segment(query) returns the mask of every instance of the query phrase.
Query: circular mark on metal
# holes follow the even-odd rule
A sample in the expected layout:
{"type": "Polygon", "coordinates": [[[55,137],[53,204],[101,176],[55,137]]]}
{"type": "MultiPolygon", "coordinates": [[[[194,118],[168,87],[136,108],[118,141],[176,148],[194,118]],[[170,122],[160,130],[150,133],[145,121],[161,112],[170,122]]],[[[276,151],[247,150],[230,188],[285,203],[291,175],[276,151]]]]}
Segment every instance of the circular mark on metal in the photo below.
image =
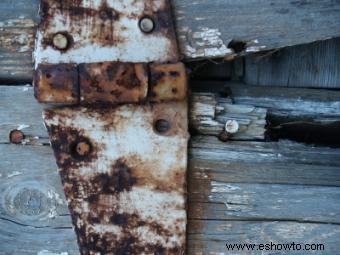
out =
{"type": "Polygon", "coordinates": [[[146,33],[150,33],[153,32],[154,28],[155,28],[155,24],[153,19],[149,17],[143,17],[139,22],[139,26],[142,32],[146,33]]]}

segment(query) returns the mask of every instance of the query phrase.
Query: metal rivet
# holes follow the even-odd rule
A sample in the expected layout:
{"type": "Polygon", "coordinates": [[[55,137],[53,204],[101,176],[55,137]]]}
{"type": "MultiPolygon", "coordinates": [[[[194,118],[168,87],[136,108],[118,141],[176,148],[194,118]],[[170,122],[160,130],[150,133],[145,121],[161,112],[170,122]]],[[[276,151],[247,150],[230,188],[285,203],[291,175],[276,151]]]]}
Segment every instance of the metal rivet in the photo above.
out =
{"type": "Polygon", "coordinates": [[[69,40],[67,36],[64,34],[62,33],[58,33],[54,35],[53,40],[53,46],[58,49],[61,50],[66,50],[68,48],[69,44],[69,40]]]}
{"type": "Polygon", "coordinates": [[[168,132],[170,130],[171,126],[170,122],[164,119],[160,119],[156,121],[154,125],[154,129],[159,133],[162,134],[168,132]]]}
{"type": "Polygon", "coordinates": [[[91,147],[90,143],[86,141],[82,141],[82,142],[77,143],[75,149],[75,153],[76,151],[77,155],[83,157],[89,155],[91,151],[91,147]]]}
{"type": "Polygon", "coordinates": [[[25,136],[23,132],[19,130],[12,130],[9,135],[10,142],[15,144],[19,144],[24,140],[25,136]]]}
{"type": "Polygon", "coordinates": [[[149,17],[145,17],[141,19],[139,23],[139,26],[142,32],[147,33],[151,33],[154,29],[155,25],[153,20],[149,17]]]}

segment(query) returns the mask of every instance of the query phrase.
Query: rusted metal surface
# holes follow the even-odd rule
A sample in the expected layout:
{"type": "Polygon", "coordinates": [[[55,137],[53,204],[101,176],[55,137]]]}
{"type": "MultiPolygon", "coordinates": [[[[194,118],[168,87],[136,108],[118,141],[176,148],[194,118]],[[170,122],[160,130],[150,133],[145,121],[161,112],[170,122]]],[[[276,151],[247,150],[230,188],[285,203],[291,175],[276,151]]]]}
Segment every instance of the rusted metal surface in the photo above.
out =
{"type": "Polygon", "coordinates": [[[128,254],[132,255],[149,254],[167,254],[180,255],[185,253],[186,206],[186,174],[188,133],[187,132],[187,106],[186,101],[154,104],[133,104],[104,108],[64,108],[45,111],[44,117],[51,139],[51,143],[54,150],[79,243],[81,254],[128,254]]]}
{"type": "Polygon", "coordinates": [[[77,65],[73,64],[45,65],[39,65],[35,73],[35,95],[39,102],[46,103],[57,103],[74,104],[83,103],[87,104],[96,103],[109,103],[113,104],[122,103],[133,103],[142,102],[147,100],[148,90],[150,90],[148,101],[157,102],[184,100],[187,95],[187,83],[186,70],[184,64],[180,62],[171,64],[155,64],[112,62],[104,62],[102,63],[89,63],[77,65]]]}
{"type": "Polygon", "coordinates": [[[170,6],[168,0],[79,0],[75,1],[41,0],[41,21],[37,33],[35,54],[35,95],[40,102],[69,104],[82,106],[50,109],[45,111],[44,118],[49,134],[77,235],[80,251],[84,255],[110,254],[115,255],[165,254],[180,255],[185,253],[186,233],[186,177],[188,130],[187,115],[187,84],[185,66],[180,63],[175,35],[170,13],[170,6]]]}
{"type": "Polygon", "coordinates": [[[79,77],[81,101],[89,103],[99,102],[114,103],[128,103],[139,102],[145,100],[148,90],[148,73],[146,64],[139,64],[115,62],[104,62],[106,63],[94,64],[81,64],[79,67],[79,77]]]}
{"type": "Polygon", "coordinates": [[[36,67],[40,64],[81,63],[93,63],[111,61],[134,62],[177,62],[179,57],[175,34],[168,0],[79,0],[75,1],[41,0],[40,13],[42,19],[38,28],[34,55],[36,67]]]}
{"type": "Polygon", "coordinates": [[[35,73],[34,78],[34,86],[35,96],[39,102],[44,103],[59,103],[76,104],[79,102],[79,98],[78,75],[77,66],[73,64],[59,64],[57,65],[39,65],[35,73]]]}
{"type": "Polygon", "coordinates": [[[186,70],[184,64],[180,62],[173,64],[150,64],[150,81],[151,101],[156,102],[160,102],[170,100],[184,100],[187,95],[187,81],[186,70]]]}

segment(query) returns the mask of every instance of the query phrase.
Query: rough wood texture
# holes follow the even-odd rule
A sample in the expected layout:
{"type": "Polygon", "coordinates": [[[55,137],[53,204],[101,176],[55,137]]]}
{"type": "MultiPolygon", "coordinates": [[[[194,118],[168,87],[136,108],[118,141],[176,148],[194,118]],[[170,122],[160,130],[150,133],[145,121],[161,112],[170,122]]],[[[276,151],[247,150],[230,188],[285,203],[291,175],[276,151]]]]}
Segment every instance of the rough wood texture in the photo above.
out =
{"type": "Polygon", "coordinates": [[[232,140],[255,140],[253,139],[264,140],[266,119],[267,112],[265,108],[260,108],[247,105],[239,105],[233,104],[231,98],[223,98],[217,95],[210,93],[193,93],[191,98],[190,117],[191,125],[194,130],[200,134],[218,136],[224,129],[227,121],[234,120],[239,124],[239,131],[229,138],[232,140]]]}
{"type": "Polygon", "coordinates": [[[312,87],[335,88],[340,88],[340,38],[331,40],[327,40],[323,42],[317,42],[307,45],[303,45],[287,48],[265,55],[259,55],[249,56],[245,58],[245,67],[244,82],[251,85],[271,86],[290,87],[312,87]]]}
{"type": "MultiPolygon", "coordinates": [[[[213,136],[195,136],[190,143],[189,164],[189,202],[188,255],[222,255],[234,253],[226,250],[226,244],[241,243],[322,243],[326,248],[320,254],[335,255],[340,248],[339,238],[340,232],[340,149],[333,149],[325,147],[314,147],[287,141],[277,142],[235,141],[223,143],[213,136]]],[[[1,255],[23,254],[32,255],[77,255],[78,250],[53,156],[50,146],[34,145],[10,145],[8,140],[0,139],[0,153],[2,157],[0,163],[0,229],[1,255]]],[[[46,137],[47,135],[40,121],[41,108],[33,98],[31,88],[23,87],[0,87],[2,101],[0,109],[1,122],[11,123],[15,128],[18,123],[30,125],[26,132],[34,136],[46,137]]],[[[294,97],[298,91],[305,92],[304,97],[318,101],[336,101],[336,96],[319,93],[307,93],[308,90],[289,90],[282,98],[294,97]]],[[[249,91],[237,87],[234,91],[234,101],[241,100],[241,95],[256,98],[265,97],[264,90],[250,95],[249,91]]],[[[272,110],[283,106],[266,101],[265,107],[272,110]]],[[[257,254],[259,252],[240,251],[234,254],[257,254]]],[[[267,94],[279,97],[276,91],[267,90],[267,94]]],[[[276,251],[275,254],[286,255],[287,251],[276,251]]],[[[223,99],[229,103],[228,99],[216,97],[218,101],[223,99]]],[[[255,103],[264,99],[253,99],[255,103]]],[[[294,254],[305,254],[304,250],[294,254]]]]}
{"type": "MultiPolygon", "coordinates": [[[[177,30],[182,54],[188,59],[199,58],[232,57],[237,52],[247,53],[305,43],[340,36],[340,27],[339,2],[334,0],[316,1],[297,0],[293,1],[286,0],[272,1],[257,0],[253,1],[212,0],[186,1],[172,1],[174,6],[174,15],[177,25],[177,30]],[[232,40],[239,42],[230,44],[232,40]]],[[[0,28],[0,50],[1,54],[0,61],[0,79],[15,82],[31,80],[32,74],[31,52],[34,44],[34,34],[38,18],[38,0],[25,0],[17,1],[5,0],[0,3],[0,28]]]]}
{"type": "Polygon", "coordinates": [[[340,116],[340,91],[335,90],[333,91],[329,90],[315,89],[293,88],[263,87],[258,87],[247,85],[241,83],[219,82],[209,82],[207,87],[207,82],[201,82],[195,81],[192,85],[192,89],[195,91],[207,90],[211,93],[216,93],[221,92],[233,99],[233,103],[241,105],[250,105],[256,107],[264,108],[268,110],[268,115],[284,118],[296,118],[317,121],[332,121],[339,120],[340,116]]]}

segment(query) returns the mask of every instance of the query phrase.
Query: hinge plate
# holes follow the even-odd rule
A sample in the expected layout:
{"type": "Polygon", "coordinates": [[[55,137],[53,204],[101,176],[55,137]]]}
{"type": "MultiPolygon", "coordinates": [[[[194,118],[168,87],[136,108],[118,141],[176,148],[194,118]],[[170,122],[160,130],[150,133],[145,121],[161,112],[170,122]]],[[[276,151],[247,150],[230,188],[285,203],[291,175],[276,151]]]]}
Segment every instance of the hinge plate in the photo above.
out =
{"type": "Polygon", "coordinates": [[[187,106],[185,102],[171,102],[152,105],[126,105],[110,108],[64,108],[45,111],[44,118],[49,133],[70,209],[82,254],[172,254],[177,255],[184,254],[185,249],[186,219],[186,181],[187,147],[188,136],[187,131],[187,106]],[[161,127],[156,126],[160,120],[169,124],[161,127]],[[87,149],[80,149],[82,144],[88,145],[87,149]]]}
{"type": "Polygon", "coordinates": [[[62,104],[44,111],[44,121],[48,130],[77,236],[81,254],[127,254],[131,255],[150,254],[180,255],[185,253],[186,227],[186,177],[188,133],[187,84],[185,66],[180,62],[171,14],[169,0],[79,0],[73,1],[41,0],[41,20],[36,37],[34,88],[36,97],[40,103],[62,104]]]}

